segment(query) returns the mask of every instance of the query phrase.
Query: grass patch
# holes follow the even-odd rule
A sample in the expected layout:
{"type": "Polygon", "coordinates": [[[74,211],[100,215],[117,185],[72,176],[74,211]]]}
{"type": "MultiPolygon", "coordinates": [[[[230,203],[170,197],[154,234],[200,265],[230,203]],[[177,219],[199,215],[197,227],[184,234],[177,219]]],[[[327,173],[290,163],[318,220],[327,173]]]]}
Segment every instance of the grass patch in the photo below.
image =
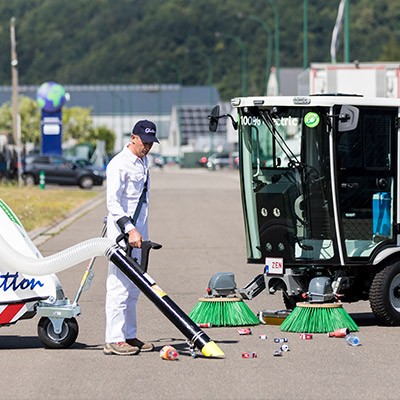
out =
{"type": "Polygon", "coordinates": [[[14,184],[0,184],[0,198],[10,207],[20,220],[25,228],[28,232],[38,228],[47,226],[58,221],[80,206],[100,195],[100,192],[94,191],[76,190],[57,188],[41,189],[37,186],[33,187],[23,187],[19,188],[14,184]]]}

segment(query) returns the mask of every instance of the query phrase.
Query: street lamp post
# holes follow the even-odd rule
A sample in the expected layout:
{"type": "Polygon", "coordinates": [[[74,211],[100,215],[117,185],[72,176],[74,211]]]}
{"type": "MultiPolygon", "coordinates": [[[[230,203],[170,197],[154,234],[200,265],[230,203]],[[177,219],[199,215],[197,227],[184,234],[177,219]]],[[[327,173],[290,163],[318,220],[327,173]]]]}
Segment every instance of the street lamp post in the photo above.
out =
{"type": "Polygon", "coordinates": [[[111,87],[110,91],[112,103],[112,111],[113,117],[112,115],[113,121],[113,128],[114,126],[114,121],[115,115],[118,110],[115,106],[114,100],[115,98],[119,101],[120,107],[119,106],[120,114],[119,116],[120,120],[120,137],[123,138],[124,132],[124,118],[125,108],[124,99],[112,88],[111,87]]]}
{"type": "Polygon", "coordinates": [[[242,67],[241,71],[242,79],[242,96],[247,96],[247,76],[246,55],[246,48],[244,42],[239,38],[236,36],[230,35],[225,33],[217,32],[216,33],[216,37],[221,36],[229,38],[235,41],[241,49],[242,55],[242,67]]]}
{"type": "Polygon", "coordinates": [[[18,101],[19,95],[18,66],[18,62],[16,46],[16,39],[15,28],[16,20],[13,16],[10,21],[10,30],[11,52],[11,59],[12,81],[12,130],[14,142],[16,146],[17,154],[17,163],[18,183],[18,187],[22,187],[21,153],[21,123],[20,118],[18,101]]]}
{"type": "MultiPolygon", "coordinates": [[[[192,49],[188,50],[188,51],[196,53],[206,59],[208,68],[208,78],[209,92],[210,110],[213,106],[214,104],[214,100],[213,79],[213,65],[210,57],[204,52],[200,50],[196,49],[192,49]]],[[[214,135],[211,131],[210,134],[210,151],[209,149],[210,154],[212,154],[214,149],[214,135]]]]}
{"type": "MultiPolygon", "coordinates": [[[[161,119],[162,109],[162,97],[161,99],[162,94],[161,79],[157,69],[155,68],[151,68],[150,71],[149,71],[155,80],[154,88],[150,91],[155,92],[157,92],[157,122],[158,124],[161,119]]],[[[160,64],[160,62],[157,63],[160,64]]]]}
{"type": "MultiPolygon", "coordinates": [[[[172,67],[175,71],[176,72],[179,86],[178,97],[177,115],[178,123],[177,141],[178,151],[178,156],[180,160],[181,158],[181,148],[182,144],[181,127],[181,117],[180,112],[181,114],[182,100],[182,89],[183,83],[181,70],[178,65],[170,61],[168,61],[168,66],[172,67]]],[[[159,64],[163,63],[160,60],[159,64]]]]}
{"type": "Polygon", "coordinates": [[[303,69],[307,69],[308,67],[308,0],[303,0],[303,69]]]}
{"type": "Polygon", "coordinates": [[[261,24],[263,28],[267,34],[267,55],[266,66],[265,87],[265,95],[267,94],[267,90],[269,78],[269,76],[271,68],[272,48],[271,37],[271,30],[267,23],[260,18],[254,15],[250,15],[248,18],[261,24]]]}
{"type": "Polygon", "coordinates": [[[271,5],[273,9],[274,15],[274,35],[275,47],[274,51],[276,72],[277,77],[278,89],[278,95],[280,92],[280,69],[279,54],[280,50],[279,39],[279,11],[275,3],[275,0],[268,0],[271,5]]]}
{"type": "Polygon", "coordinates": [[[196,49],[190,49],[187,51],[199,54],[201,56],[206,59],[208,70],[208,77],[209,93],[210,107],[212,107],[214,103],[213,81],[213,65],[210,57],[204,52],[200,50],[196,49]]]}
{"type": "Polygon", "coordinates": [[[350,43],[349,22],[349,0],[345,0],[345,5],[344,26],[344,62],[349,64],[350,60],[350,43]]]}

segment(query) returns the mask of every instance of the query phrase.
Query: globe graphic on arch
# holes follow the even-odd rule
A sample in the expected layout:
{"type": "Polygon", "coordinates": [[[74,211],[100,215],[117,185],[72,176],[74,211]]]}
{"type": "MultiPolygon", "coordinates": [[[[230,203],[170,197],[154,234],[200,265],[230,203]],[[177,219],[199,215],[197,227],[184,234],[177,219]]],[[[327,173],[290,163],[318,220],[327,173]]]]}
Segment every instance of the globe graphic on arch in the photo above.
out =
{"type": "Polygon", "coordinates": [[[66,101],[66,92],[63,86],[55,82],[45,82],[38,88],[37,93],[37,101],[41,109],[46,112],[50,113],[54,113],[60,110],[66,101]]]}

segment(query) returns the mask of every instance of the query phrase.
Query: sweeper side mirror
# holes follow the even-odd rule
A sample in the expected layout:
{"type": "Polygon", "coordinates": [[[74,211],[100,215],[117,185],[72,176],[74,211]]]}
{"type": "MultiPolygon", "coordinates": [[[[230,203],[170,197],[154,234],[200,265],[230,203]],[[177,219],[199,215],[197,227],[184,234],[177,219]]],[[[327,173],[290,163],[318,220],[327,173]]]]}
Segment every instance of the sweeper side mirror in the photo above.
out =
{"type": "Polygon", "coordinates": [[[339,132],[345,132],[353,130],[357,128],[359,117],[359,110],[357,107],[348,105],[343,105],[340,110],[340,112],[338,124],[338,128],[339,132]]]}
{"type": "Polygon", "coordinates": [[[211,112],[211,115],[208,116],[209,120],[209,130],[212,132],[216,132],[216,131],[218,127],[218,120],[219,118],[220,106],[218,105],[214,107],[211,112]]]}
{"type": "Polygon", "coordinates": [[[227,118],[227,117],[231,119],[232,125],[235,130],[237,130],[238,126],[238,124],[230,114],[227,114],[219,115],[220,111],[220,106],[216,105],[212,110],[210,115],[208,116],[209,120],[209,130],[212,132],[216,132],[216,131],[218,127],[218,120],[221,118],[227,118]]]}

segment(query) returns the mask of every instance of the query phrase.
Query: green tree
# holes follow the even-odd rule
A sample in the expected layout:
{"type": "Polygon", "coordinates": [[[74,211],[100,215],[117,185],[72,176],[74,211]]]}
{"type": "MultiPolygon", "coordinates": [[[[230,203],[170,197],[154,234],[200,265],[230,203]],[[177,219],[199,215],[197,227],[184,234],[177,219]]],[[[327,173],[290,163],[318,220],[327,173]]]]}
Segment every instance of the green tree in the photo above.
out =
{"type": "Polygon", "coordinates": [[[93,128],[93,121],[91,113],[93,111],[89,108],[75,107],[65,107],[62,112],[63,130],[63,140],[66,141],[73,139],[80,143],[85,142],[88,135],[92,132],[93,128]]]}
{"type": "Polygon", "coordinates": [[[393,37],[388,40],[388,42],[383,46],[382,51],[382,53],[380,59],[382,61],[387,61],[400,60],[400,46],[397,38],[393,37]]]}
{"type": "Polygon", "coordinates": [[[89,143],[95,146],[98,139],[106,142],[106,150],[109,154],[113,151],[115,140],[115,133],[113,132],[105,126],[94,127],[91,108],[72,107],[70,108],[66,107],[63,110],[63,139],[66,141],[70,139],[76,140],[76,144],[89,143]]]}
{"type": "MultiPolygon", "coordinates": [[[[68,142],[71,138],[76,144],[89,143],[95,145],[97,140],[102,140],[106,142],[106,148],[108,152],[111,152],[114,146],[115,138],[115,134],[106,127],[102,126],[98,127],[94,127],[90,108],[74,107],[64,107],[62,112],[63,128],[63,142],[68,142]]],[[[40,125],[41,112],[35,100],[28,97],[22,96],[19,99],[19,112],[21,116],[21,140],[23,144],[32,143],[37,147],[40,143],[41,138],[40,125]]],[[[0,133],[4,134],[11,138],[12,136],[12,111],[10,103],[6,102],[0,108],[0,133]]]]}
{"type": "Polygon", "coordinates": [[[33,143],[38,146],[40,142],[40,111],[37,102],[27,97],[24,96],[20,98],[19,105],[19,110],[21,117],[21,139],[23,143],[33,143]]]}
{"type": "Polygon", "coordinates": [[[92,142],[94,145],[97,140],[105,141],[106,145],[106,150],[107,154],[111,154],[114,150],[115,140],[115,134],[111,130],[104,126],[100,126],[93,129],[93,140],[92,142]]]}
{"type": "MultiPolygon", "coordinates": [[[[40,112],[37,103],[33,100],[22,95],[19,100],[19,110],[21,118],[21,139],[22,143],[31,143],[38,145],[40,141],[40,112]]],[[[5,102],[0,109],[0,132],[7,135],[10,139],[12,136],[12,110],[10,102],[5,102]]]]}
{"type": "Polygon", "coordinates": [[[12,111],[9,102],[5,102],[0,108],[0,133],[9,137],[12,137],[12,111]]]}

